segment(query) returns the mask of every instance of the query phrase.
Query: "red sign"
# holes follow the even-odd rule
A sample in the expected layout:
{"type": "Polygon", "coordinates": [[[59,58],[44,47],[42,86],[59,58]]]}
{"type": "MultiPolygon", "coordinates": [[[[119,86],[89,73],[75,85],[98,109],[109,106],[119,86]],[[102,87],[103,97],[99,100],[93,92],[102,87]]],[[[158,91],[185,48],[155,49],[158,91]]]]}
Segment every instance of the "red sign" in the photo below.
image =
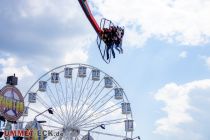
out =
{"type": "Polygon", "coordinates": [[[0,92],[0,109],[1,115],[3,115],[4,116],[6,120],[11,121],[17,121],[22,115],[24,111],[24,99],[21,93],[16,87],[10,85],[6,85],[8,86],[3,87],[0,92]]]}

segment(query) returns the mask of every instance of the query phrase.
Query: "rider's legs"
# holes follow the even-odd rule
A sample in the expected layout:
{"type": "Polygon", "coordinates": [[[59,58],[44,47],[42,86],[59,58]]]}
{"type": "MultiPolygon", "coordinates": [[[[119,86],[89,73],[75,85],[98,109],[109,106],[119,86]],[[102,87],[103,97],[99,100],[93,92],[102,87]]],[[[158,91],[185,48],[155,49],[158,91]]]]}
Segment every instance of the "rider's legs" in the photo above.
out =
{"type": "Polygon", "coordinates": [[[113,47],[115,46],[111,46],[111,50],[113,57],[114,58],[115,58],[115,54],[114,49],[113,47]]]}

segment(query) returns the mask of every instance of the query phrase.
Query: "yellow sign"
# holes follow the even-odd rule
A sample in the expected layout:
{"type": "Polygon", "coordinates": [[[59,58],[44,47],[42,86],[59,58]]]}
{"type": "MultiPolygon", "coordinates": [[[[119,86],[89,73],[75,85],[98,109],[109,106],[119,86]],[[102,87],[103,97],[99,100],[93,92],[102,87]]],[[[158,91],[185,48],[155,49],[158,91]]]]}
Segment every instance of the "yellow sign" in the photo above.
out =
{"type": "Polygon", "coordinates": [[[6,120],[11,121],[17,121],[22,115],[24,111],[24,99],[21,93],[16,87],[10,85],[6,85],[8,86],[3,87],[1,91],[0,92],[0,109],[1,115],[3,115],[4,116],[6,120]]]}

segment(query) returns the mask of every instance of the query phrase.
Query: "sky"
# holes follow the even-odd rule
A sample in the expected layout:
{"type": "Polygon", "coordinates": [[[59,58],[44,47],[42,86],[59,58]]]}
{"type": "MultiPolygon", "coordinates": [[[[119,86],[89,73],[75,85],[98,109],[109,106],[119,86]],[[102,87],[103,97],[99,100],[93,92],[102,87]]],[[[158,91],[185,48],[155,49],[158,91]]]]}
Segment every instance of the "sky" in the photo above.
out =
{"type": "Polygon", "coordinates": [[[209,140],[210,136],[209,132],[210,126],[210,58],[210,0],[105,0],[90,0],[89,2],[94,15],[99,23],[102,16],[112,20],[115,24],[120,25],[125,27],[125,34],[123,42],[124,54],[120,55],[109,64],[106,64],[101,58],[96,43],[96,34],[84,14],[77,0],[9,0],[0,0],[0,87],[4,86],[6,77],[15,73],[19,78],[19,87],[23,93],[43,74],[53,68],[64,64],[75,63],[84,63],[95,66],[109,74],[123,87],[131,103],[133,113],[135,122],[135,136],[140,135],[143,140],[209,140]]]}

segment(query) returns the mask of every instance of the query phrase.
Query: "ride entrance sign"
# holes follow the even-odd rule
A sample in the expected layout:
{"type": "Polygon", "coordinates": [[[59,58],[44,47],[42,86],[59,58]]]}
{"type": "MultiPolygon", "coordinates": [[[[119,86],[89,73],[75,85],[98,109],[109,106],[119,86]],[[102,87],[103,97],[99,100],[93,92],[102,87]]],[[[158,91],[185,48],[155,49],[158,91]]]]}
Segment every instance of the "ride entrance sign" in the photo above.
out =
{"type": "Polygon", "coordinates": [[[17,121],[22,115],[24,112],[24,99],[21,93],[15,86],[11,85],[7,85],[1,89],[0,94],[0,111],[2,116],[7,120],[13,122],[17,121]]]}

